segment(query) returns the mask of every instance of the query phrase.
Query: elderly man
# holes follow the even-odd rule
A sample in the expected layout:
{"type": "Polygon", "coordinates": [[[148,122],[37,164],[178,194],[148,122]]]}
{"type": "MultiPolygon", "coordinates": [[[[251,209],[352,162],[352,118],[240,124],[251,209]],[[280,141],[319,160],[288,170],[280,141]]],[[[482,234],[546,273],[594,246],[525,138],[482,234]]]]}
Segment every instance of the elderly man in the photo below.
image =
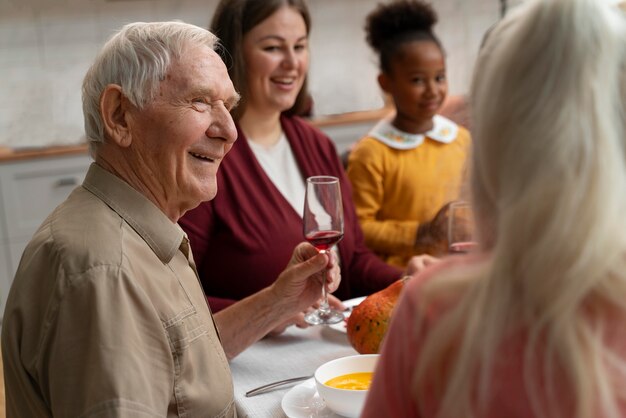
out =
{"type": "Polygon", "coordinates": [[[215,196],[217,168],[238,136],[229,112],[238,99],[223,62],[215,52],[216,37],[204,29],[178,22],[128,24],[106,44],[83,80],[83,102],[86,130],[94,160],[83,183],[43,223],[25,250],[8,299],[2,330],[2,341],[8,417],[230,417],[236,415],[227,357],[232,357],[318,300],[321,279],[331,290],[336,289],[339,279],[335,262],[305,243],[298,246],[289,265],[273,285],[212,317],[198,281],[187,238],[176,222],[186,211],[215,196]]]}

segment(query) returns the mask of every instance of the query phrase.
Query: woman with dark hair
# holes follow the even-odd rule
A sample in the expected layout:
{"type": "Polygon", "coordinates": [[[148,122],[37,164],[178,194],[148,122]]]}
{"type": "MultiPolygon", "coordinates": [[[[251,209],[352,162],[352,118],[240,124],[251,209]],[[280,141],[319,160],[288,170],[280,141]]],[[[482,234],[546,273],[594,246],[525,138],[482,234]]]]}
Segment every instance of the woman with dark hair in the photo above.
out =
{"type": "MultiPolygon", "coordinates": [[[[243,49],[243,39],[250,30],[269,17],[281,7],[288,6],[301,15],[306,29],[307,42],[311,26],[310,14],[306,5],[303,0],[292,0],[242,1],[236,0],[234,1],[222,1],[218,6],[213,17],[210,29],[220,40],[222,46],[221,55],[228,69],[231,79],[242,96],[239,106],[232,111],[232,115],[236,121],[243,115],[246,103],[248,99],[243,93],[248,91],[247,78],[248,70],[243,49]]],[[[301,115],[307,112],[310,106],[310,97],[308,93],[305,70],[305,78],[292,106],[284,111],[284,115],[301,115]]],[[[307,60],[306,66],[308,70],[308,41],[306,46],[307,60]]]]}
{"type": "MultiPolygon", "coordinates": [[[[332,175],[340,178],[345,218],[345,235],[337,247],[342,277],[341,285],[334,295],[342,299],[369,294],[385,287],[402,276],[402,270],[386,264],[365,247],[352,200],[350,187],[333,143],[323,133],[295,115],[307,104],[306,80],[309,63],[309,46],[310,16],[303,0],[222,0],[218,6],[210,28],[222,40],[222,55],[234,84],[243,99],[232,113],[238,129],[239,138],[222,164],[218,176],[219,193],[216,198],[187,213],[180,222],[190,238],[200,278],[213,311],[217,311],[272,283],[287,263],[295,245],[303,240],[302,217],[306,177],[316,175],[332,175]]],[[[431,258],[412,259],[408,274],[431,262],[431,258]]],[[[289,322],[305,326],[300,316],[289,322]]]]}

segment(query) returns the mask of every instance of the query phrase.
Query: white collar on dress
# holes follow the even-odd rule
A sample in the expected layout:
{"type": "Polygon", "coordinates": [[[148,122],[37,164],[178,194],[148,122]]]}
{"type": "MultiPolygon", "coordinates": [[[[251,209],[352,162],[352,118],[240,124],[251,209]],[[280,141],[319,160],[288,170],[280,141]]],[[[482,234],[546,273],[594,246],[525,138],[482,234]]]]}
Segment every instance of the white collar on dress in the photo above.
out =
{"type": "Polygon", "coordinates": [[[404,132],[394,127],[391,123],[391,119],[386,119],[381,121],[370,131],[369,136],[393,148],[404,150],[416,148],[423,143],[425,137],[443,143],[451,143],[456,139],[458,132],[458,125],[452,121],[440,115],[434,115],[433,120],[434,125],[432,129],[424,134],[412,134],[404,132]]]}

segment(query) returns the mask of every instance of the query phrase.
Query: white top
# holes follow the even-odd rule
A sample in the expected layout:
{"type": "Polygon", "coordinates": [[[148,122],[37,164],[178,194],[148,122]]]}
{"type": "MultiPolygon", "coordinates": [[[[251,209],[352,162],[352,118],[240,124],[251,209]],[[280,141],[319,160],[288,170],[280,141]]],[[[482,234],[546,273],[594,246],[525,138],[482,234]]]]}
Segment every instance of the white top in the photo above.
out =
{"type": "MultiPolygon", "coordinates": [[[[281,133],[278,142],[268,147],[257,144],[248,139],[248,143],[260,165],[273,183],[298,214],[303,217],[305,194],[306,186],[289,143],[284,133],[281,133]]],[[[338,265],[340,263],[338,247],[336,245],[331,248],[336,256],[338,265]]]]}
{"type": "Polygon", "coordinates": [[[284,133],[281,133],[279,140],[274,144],[268,147],[257,144],[252,141],[247,140],[257,160],[265,172],[273,183],[298,214],[302,217],[304,204],[305,190],[305,184],[299,169],[294,155],[284,133]]]}
{"type": "Polygon", "coordinates": [[[452,142],[456,139],[458,132],[458,125],[452,121],[440,115],[433,116],[433,128],[424,134],[413,134],[404,132],[393,126],[390,119],[386,119],[381,121],[370,131],[369,135],[392,148],[404,150],[415,148],[422,144],[426,137],[442,143],[448,143],[452,142]]]}

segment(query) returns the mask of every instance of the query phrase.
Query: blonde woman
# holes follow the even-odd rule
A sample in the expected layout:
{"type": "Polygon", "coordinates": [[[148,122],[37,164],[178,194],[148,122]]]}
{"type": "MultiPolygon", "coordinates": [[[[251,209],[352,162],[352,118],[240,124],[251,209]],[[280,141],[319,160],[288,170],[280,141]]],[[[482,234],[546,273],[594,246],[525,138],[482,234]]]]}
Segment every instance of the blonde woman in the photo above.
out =
{"type": "Polygon", "coordinates": [[[479,57],[472,89],[472,101],[474,112],[472,190],[483,255],[449,258],[408,283],[396,311],[365,408],[364,417],[499,417],[602,418],[626,416],[626,259],[626,160],[625,156],[626,48],[626,23],[622,11],[604,0],[528,0],[498,25],[488,37],[479,57]]]}

